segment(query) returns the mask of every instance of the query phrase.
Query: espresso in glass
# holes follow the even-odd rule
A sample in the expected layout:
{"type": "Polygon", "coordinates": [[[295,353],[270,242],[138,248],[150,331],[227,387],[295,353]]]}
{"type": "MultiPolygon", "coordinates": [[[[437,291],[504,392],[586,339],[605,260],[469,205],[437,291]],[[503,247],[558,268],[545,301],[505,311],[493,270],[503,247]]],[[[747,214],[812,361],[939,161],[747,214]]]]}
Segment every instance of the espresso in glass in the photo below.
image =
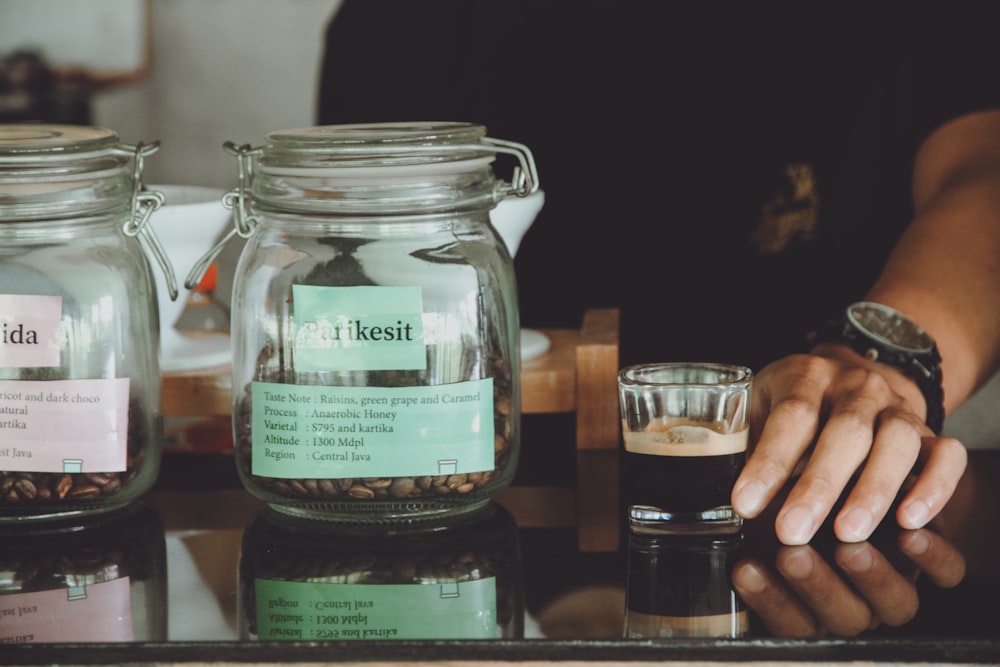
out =
{"type": "Polygon", "coordinates": [[[734,515],[730,503],[731,490],[744,464],[748,438],[746,429],[731,433],[720,432],[725,425],[692,423],[686,420],[676,420],[672,423],[654,422],[643,432],[624,432],[624,459],[626,503],[629,507],[630,518],[639,521],[646,519],[657,520],[664,515],[700,517],[716,520],[734,520],[734,515]]]}
{"type": "Polygon", "coordinates": [[[622,370],[619,380],[623,433],[623,495],[630,529],[636,533],[714,534],[737,532],[743,523],[731,506],[732,489],[744,465],[748,443],[748,421],[752,372],[745,367],[710,363],[659,363],[632,366],[622,370]]]}

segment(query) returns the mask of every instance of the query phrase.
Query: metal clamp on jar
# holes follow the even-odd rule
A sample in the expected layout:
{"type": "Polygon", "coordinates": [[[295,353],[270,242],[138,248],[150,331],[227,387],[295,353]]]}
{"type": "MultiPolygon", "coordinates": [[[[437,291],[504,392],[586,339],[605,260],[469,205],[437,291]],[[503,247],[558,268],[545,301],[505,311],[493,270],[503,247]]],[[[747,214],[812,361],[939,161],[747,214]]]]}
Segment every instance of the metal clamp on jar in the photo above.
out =
{"type": "MultiPolygon", "coordinates": [[[[329,126],[272,132],[263,147],[226,145],[238,160],[240,185],[226,197],[234,212],[234,234],[247,239],[234,275],[232,321],[235,457],[244,487],[284,513],[352,524],[413,522],[465,515],[484,509],[493,493],[507,485],[515,472],[520,440],[519,320],[515,279],[510,253],[490,223],[489,211],[506,196],[526,196],[539,188],[531,152],[522,145],[487,138],[483,126],[464,123],[412,123],[329,126]],[[492,168],[499,152],[518,158],[511,183],[497,178],[492,168]]],[[[208,266],[215,255],[210,252],[199,266],[208,266]]],[[[197,266],[187,283],[199,280],[197,266]]]]}

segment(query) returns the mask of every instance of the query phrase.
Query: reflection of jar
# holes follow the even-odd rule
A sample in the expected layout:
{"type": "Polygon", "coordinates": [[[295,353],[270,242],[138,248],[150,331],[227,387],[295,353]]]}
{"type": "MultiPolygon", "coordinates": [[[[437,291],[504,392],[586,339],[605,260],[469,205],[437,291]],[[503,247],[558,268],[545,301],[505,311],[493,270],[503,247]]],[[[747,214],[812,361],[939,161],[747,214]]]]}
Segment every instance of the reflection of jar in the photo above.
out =
{"type": "Polygon", "coordinates": [[[134,503],[124,508],[97,516],[54,521],[41,524],[0,526],[0,643],[30,644],[39,643],[165,641],[167,637],[166,555],[164,529],[157,513],[141,503],[134,503]]]}
{"type": "Polygon", "coordinates": [[[742,544],[742,536],[659,536],[631,535],[629,541],[626,598],[626,636],[634,638],[679,637],[744,637],[748,631],[748,614],[745,604],[732,589],[731,570],[742,544]]]}
{"type": "MultiPolygon", "coordinates": [[[[158,247],[146,220],[162,201],[158,194],[140,192],[141,160],[156,147],[124,146],[110,130],[84,127],[28,124],[0,126],[0,442],[0,521],[34,520],[115,508],[132,501],[151,487],[158,473],[160,457],[158,327],[155,287],[138,236],[158,247]]],[[[158,255],[171,280],[169,261],[158,255]]]]}
{"type": "Polygon", "coordinates": [[[375,530],[350,534],[325,532],[315,521],[311,525],[270,510],[254,521],[244,534],[239,577],[239,606],[241,637],[264,640],[362,640],[522,638],[524,608],[520,572],[520,552],[517,528],[510,514],[501,507],[492,505],[490,517],[444,530],[391,533],[375,530]]]}
{"type": "Polygon", "coordinates": [[[235,273],[232,309],[235,457],[246,489],[286,513],[317,516],[340,522],[393,522],[450,516],[479,509],[514,476],[520,440],[519,325],[513,262],[489,221],[489,210],[506,195],[525,195],[538,188],[530,155],[525,147],[486,138],[481,125],[418,123],[320,127],[271,133],[263,149],[237,149],[244,184],[231,196],[236,231],[248,238],[235,273]],[[521,161],[512,184],[495,178],[492,164],[498,152],[514,153],[521,161]]]}

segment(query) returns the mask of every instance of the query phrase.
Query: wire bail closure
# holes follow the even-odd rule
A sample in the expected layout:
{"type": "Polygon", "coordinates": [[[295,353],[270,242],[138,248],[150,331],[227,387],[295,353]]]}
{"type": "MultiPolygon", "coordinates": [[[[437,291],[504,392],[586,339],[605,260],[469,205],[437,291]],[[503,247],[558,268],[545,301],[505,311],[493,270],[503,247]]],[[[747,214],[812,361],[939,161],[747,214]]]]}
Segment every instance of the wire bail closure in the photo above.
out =
{"type": "Polygon", "coordinates": [[[258,221],[258,217],[248,213],[247,196],[253,171],[253,158],[261,152],[262,148],[255,148],[248,144],[239,145],[227,140],[223,145],[223,149],[237,158],[238,185],[223,196],[222,205],[233,212],[233,228],[194,265],[186,278],[184,285],[188,289],[194,289],[201,281],[207,271],[234,235],[246,239],[252,236],[258,221]]]}
{"type": "Polygon", "coordinates": [[[159,141],[147,145],[140,141],[135,146],[125,145],[119,147],[133,157],[133,190],[131,200],[131,211],[129,219],[124,223],[122,230],[127,237],[139,237],[147,246],[149,251],[157,261],[165,277],[171,302],[176,300],[179,294],[176,277],[171,261],[168,255],[149,221],[153,213],[164,204],[164,195],[160,192],[142,190],[142,175],[144,158],[156,152],[159,148],[159,141]]]}
{"type": "Polygon", "coordinates": [[[515,142],[486,137],[482,141],[493,148],[496,152],[512,155],[517,158],[519,164],[514,169],[511,182],[501,184],[500,191],[505,195],[512,194],[522,198],[537,191],[540,185],[536,166],[533,155],[526,145],[515,142]]]}
{"type": "MultiPolygon", "coordinates": [[[[192,268],[186,278],[184,285],[187,289],[194,289],[231,239],[236,236],[247,240],[253,234],[259,218],[249,212],[248,195],[253,174],[253,159],[262,153],[264,147],[254,147],[249,144],[238,145],[230,140],[223,143],[223,149],[237,158],[238,185],[223,196],[222,204],[233,212],[233,228],[216,243],[192,268]]],[[[484,144],[494,151],[514,156],[518,161],[518,165],[514,167],[511,182],[501,181],[497,189],[500,199],[509,195],[525,197],[539,190],[538,173],[532,153],[527,146],[516,142],[484,137],[481,144],[443,146],[436,149],[460,151],[481,150],[484,144]]],[[[350,147],[345,153],[377,152],[383,148],[350,147]]],[[[412,147],[413,152],[427,150],[422,146],[412,147]]],[[[395,146],[394,150],[408,150],[401,146],[395,146]]]]}

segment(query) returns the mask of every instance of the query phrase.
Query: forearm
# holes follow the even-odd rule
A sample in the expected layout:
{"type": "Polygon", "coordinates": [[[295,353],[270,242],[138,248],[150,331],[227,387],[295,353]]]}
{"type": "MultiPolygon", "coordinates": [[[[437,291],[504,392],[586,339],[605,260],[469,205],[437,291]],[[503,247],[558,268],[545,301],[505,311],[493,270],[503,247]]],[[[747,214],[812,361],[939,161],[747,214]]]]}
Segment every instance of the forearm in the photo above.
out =
{"type": "Polygon", "coordinates": [[[915,220],[898,243],[882,274],[865,298],[897,308],[922,325],[936,340],[941,353],[946,413],[950,413],[987,380],[1000,361],[1000,112],[955,121],[929,138],[918,156],[914,182],[915,220]]]}
{"type": "MultiPolygon", "coordinates": [[[[828,342],[815,346],[813,355],[790,355],[763,368],[755,377],[754,424],[759,437],[733,490],[733,506],[742,517],[757,517],[791,478],[796,478],[775,519],[775,533],[783,544],[806,544],[850,487],[832,523],[838,539],[850,542],[866,540],[890,510],[901,527],[915,529],[924,526],[947,504],[967,466],[967,449],[956,438],[933,436],[920,411],[925,402],[920,387],[898,369],[857,353],[852,346],[828,342]],[[893,511],[900,489],[906,490],[893,511]]],[[[946,414],[956,408],[991,375],[1000,359],[1000,111],[961,118],[935,131],[924,143],[915,161],[914,184],[915,218],[895,248],[882,274],[867,294],[867,299],[895,308],[923,327],[937,342],[941,354],[946,414]]]]}

